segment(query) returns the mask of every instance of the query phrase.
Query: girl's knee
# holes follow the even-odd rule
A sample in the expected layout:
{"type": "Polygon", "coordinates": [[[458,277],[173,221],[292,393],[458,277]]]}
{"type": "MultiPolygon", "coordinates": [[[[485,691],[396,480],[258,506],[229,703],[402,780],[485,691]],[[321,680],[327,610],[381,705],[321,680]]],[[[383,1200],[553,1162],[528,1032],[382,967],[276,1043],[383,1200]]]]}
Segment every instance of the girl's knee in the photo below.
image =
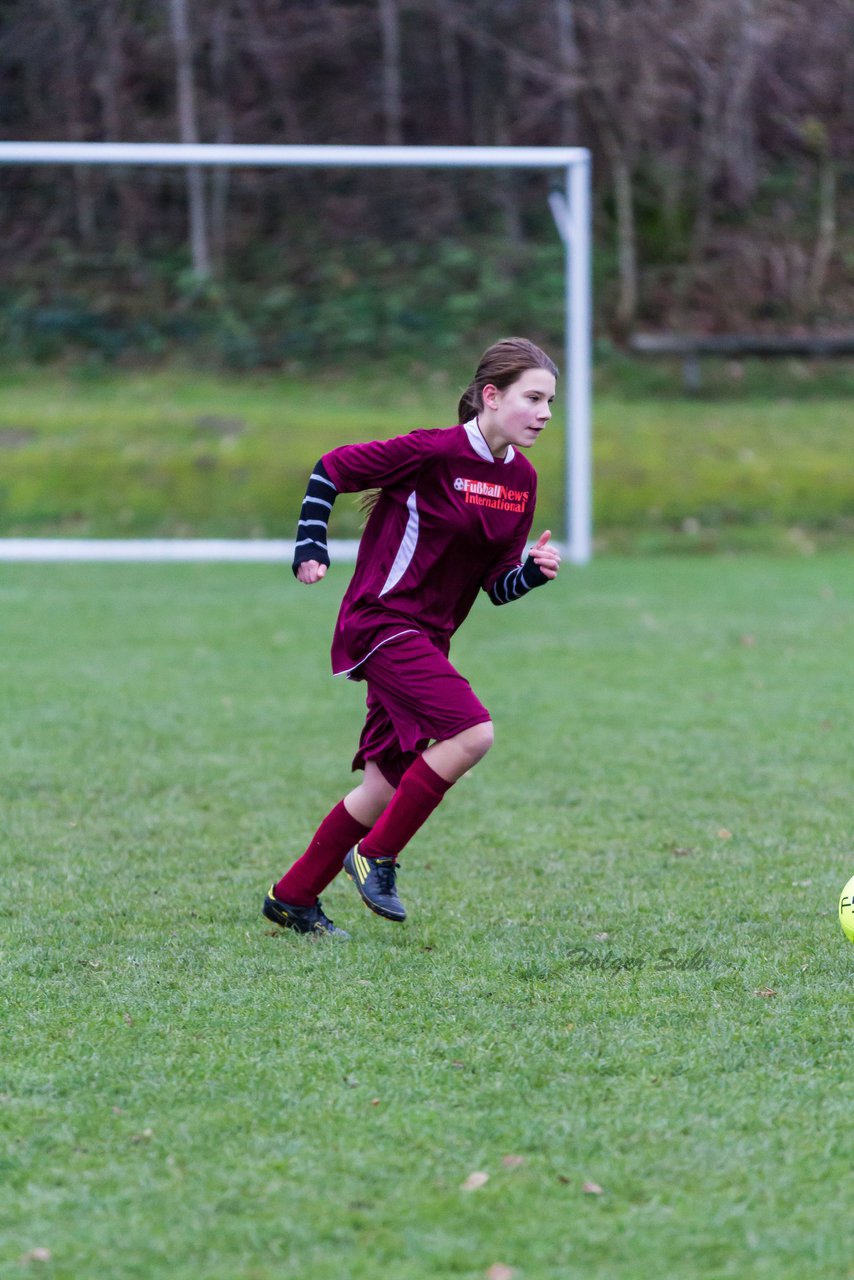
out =
{"type": "Polygon", "coordinates": [[[493,744],[494,732],[491,720],[473,726],[453,737],[436,742],[425,751],[423,759],[447,782],[454,782],[482,759],[493,744]]]}
{"type": "Polygon", "coordinates": [[[494,744],[494,727],[492,721],[486,721],[471,728],[460,735],[460,739],[465,739],[464,748],[471,757],[471,762],[475,763],[483,758],[494,744]]]}

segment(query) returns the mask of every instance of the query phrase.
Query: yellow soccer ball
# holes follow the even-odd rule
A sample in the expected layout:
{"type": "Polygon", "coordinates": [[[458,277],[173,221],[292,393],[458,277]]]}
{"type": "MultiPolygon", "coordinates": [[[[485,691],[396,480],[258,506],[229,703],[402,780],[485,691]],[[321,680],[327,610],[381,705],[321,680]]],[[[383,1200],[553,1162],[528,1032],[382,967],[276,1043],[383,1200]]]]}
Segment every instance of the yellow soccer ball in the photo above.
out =
{"type": "Polygon", "coordinates": [[[854,942],[854,876],[852,876],[843,889],[839,901],[839,919],[842,930],[850,941],[854,942]]]}

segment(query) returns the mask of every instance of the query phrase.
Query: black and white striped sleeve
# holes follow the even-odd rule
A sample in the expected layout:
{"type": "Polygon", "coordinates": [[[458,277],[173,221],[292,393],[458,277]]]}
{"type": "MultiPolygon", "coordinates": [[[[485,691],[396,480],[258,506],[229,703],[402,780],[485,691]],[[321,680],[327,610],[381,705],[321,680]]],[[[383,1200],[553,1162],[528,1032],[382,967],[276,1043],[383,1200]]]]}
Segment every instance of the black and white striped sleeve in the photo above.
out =
{"type": "Polygon", "coordinates": [[[549,580],[536,564],[530,554],[523,564],[510,569],[494,581],[488,590],[488,596],[494,605],[503,605],[521,598],[534,588],[544,585],[549,580]]]}
{"type": "Polygon", "coordinates": [[[293,571],[295,575],[300,565],[311,559],[328,566],[330,562],[327,545],[327,528],[332,508],[338,491],[320,460],[313,468],[302,505],[298,524],[294,550],[293,571]]]}

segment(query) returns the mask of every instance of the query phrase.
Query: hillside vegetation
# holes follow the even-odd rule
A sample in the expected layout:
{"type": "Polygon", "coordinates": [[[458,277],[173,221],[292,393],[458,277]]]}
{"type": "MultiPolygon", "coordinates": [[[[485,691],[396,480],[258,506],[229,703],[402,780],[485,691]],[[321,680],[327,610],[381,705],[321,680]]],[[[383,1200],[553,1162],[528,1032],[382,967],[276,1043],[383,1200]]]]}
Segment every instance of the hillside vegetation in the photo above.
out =
{"type": "MultiPolygon", "coordinates": [[[[849,0],[680,0],[507,0],[325,0],[321,3],[211,0],[140,6],[117,0],[7,0],[0,51],[0,138],[33,140],[106,140],[313,144],[582,146],[593,156],[597,329],[620,338],[635,328],[789,331],[795,328],[848,329],[854,309],[852,28],[849,0]]],[[[294,358],[423,351],[509,330],[557,340],[562,256],[547,204],[549,185],[563,175],[511,171],[227,170],[29,165],[5,170],[0,225],[0,338],[5,348],[43,359],[68,343],[112,358],[181,347],[234,366],[283,365],[294,358]]]]}

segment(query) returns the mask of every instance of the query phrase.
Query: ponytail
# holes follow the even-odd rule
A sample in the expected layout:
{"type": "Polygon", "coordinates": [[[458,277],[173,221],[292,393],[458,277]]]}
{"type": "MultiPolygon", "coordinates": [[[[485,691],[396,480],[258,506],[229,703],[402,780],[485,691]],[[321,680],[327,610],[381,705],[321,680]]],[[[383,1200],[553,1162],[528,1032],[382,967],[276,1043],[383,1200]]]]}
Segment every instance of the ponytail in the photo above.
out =
{"type": "Polygon", "coordinates": [[[482,406],[480,399],[480,394],[475,383],[473,381],[463,394],[459,402],[457,414],[459,423],[465,423],[476,417],[482,406]]]}
{"type": "Polygon", "coordinates": [[[366,525],[368,520],[381,496],[382,488],[374,488],[366,491],[362,494],[358,501],[358,507],[364,518],[361,527],[363,530],[366,525]]]}

